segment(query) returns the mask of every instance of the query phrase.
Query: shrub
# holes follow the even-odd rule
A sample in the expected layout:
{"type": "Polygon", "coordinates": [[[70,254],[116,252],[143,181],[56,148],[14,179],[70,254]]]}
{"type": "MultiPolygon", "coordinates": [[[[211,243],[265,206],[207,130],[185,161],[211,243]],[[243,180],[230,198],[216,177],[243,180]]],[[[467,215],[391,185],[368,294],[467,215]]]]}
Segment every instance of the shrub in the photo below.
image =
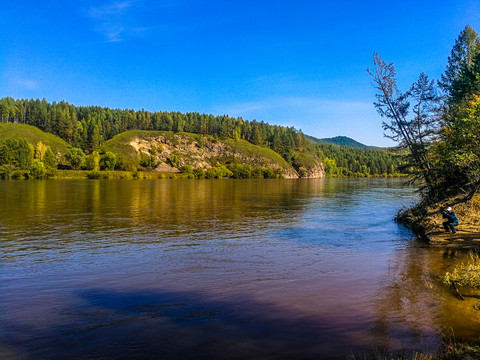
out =
{"type": "Polygon", "coordinates": [[[151,155],[142,154],[141,157],[140,161],[140,165],[146,168],[148,167],[153,168],[157,166],[158,164],[158,162],[155,156],[151,155]]]}
{"type": "Polygon", "coordinates": [[[247,165],[235,164],[230,164],[229,163],[228,168],[232,173],[232,177],[238,179],[246,179],[251,177],[251,167],[247,165]]]}
{"type": "Polygon", "coordinates": [[[72,168],[76,170],[80,169],[84,161],[85,155],[81,149],[72,147],[68,149],[65,155],[65,158],[72,168]]]}
{"type": "Polygon", "coordinates": [[[87,174],[87,177],[90,179],[100,179],[102,176],[100,172],[101,171],[95,170],[92,171],[87,174]]]}
{"type": "Polygon", "coordinates": [[[298,172],[300,177],[303,178],[307,176],[308,175],[308,171],[307,169],[303,167],[299,167],[298,172]]]}
{"type": "Polygon", "coordinates": [[[11,179],[16,169],[16,167],[12,165],[8,164],[6,164],[0,166],[0,179],[4,180],[8,180],[11,179]]]}
{"type": "Polygon", "coordinates": [[[46,177],[46,169],[43,162],[39,161],[38,159],[34,159],[30,168],[30,176],[35,179],[41,179],[46,177]]]}
{"type": "Polygon", "coordinates": [[[440,279],[446,284],[450,284],[454,282],[461,286],[477,288],[480,288],[480,255],[470,252],[467,261],[461,263],[455,266],[452,272],[448,272],[440,279]]]}
{"type": "Polygon", "coordinates": [[[175,154],[173,152],[167,160],[168,163],[173,167],[178,167],[178,156],[175,154]]]}
{"type": "Polygon", "coordinates": [[[193,171],[193,173],[195,177],[195,178],[200,179],[204,179],[205,177],[205,171],[201,168],[195,168],[193,171]]]}
{"type": "Polygon", "coordinates": [[[263,177],[267,179],[274,179],[278,176],[277,175],[273,169],[269,168],[264,168],[263,171],[263,177]]]}
{"type": "Polygon", "coordinates": [[[252,168],[250,174],[251,178],[255,178],[259,179],[260,178],[264,178],[264,169],[259,166],[256,166],[252,168]]]}
{"type": "Polygon", "coordinates": [[[117,160],[115,154],[109,151],[108,151],[103,154],[100,160],[100,165],[102,169],[107,170],[114,170],[116,165],[117,160]]]}
{"type": "Polygon", "coordinates": [[[58,165],[57,160],[50,147],[51,146],[47,146],[45,152],[43,156],[43,162],[48,172],[54,173],[56,170],[58,165]]]}
{"type": "Polygon", "coordinates": [[[185,173],[189,174],[193,173],[193,170],[191,166],[187,165],[184,165],[179,168],[179,169],[181,173],[185,173]]]}
{"type": "Polygon", "coordinates": [[[98,152],[95,151],[90,154],[90,155],[85,157],[85,166],[87,170],[98,171],[100,168],[99,163],[100,165],[100,156],[98,152]]]}
{"type": "Polygon", "coordinates": [[[206,178],[211,179],[218,179],[231,176],[233,175],[233,173],[223,165],[218,165],[207,170],[205,176],[206,178]]]}
{"type": "Polygon", "coordinates": [[[11,178],[14,179],[21,179],[27,177],[28,179],[28,174],[21,170],[17,169],[13,171],[11,178]]]}

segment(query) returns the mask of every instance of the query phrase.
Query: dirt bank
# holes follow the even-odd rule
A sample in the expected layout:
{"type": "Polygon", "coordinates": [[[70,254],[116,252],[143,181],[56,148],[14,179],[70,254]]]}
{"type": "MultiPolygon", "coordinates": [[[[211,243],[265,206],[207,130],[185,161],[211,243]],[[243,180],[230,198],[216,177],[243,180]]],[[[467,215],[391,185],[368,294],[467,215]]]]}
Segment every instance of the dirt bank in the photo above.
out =
{"type": "Polygon", "coordinates": [[[431,245],[436,246],[470,249],[476,248],[480,250],[480,195],[477,195],[466,203],[461,196],[445,204],[440,204],[426,209],[413,208],[406,211],[399,215],[399,222],[411,227],[415,233],[431,245]],[[445,231],[442,224],[446,220],[442,216],[442,212],[447,206],[451,206],[459,219],[459,223],[456,235],[445,231]]]}

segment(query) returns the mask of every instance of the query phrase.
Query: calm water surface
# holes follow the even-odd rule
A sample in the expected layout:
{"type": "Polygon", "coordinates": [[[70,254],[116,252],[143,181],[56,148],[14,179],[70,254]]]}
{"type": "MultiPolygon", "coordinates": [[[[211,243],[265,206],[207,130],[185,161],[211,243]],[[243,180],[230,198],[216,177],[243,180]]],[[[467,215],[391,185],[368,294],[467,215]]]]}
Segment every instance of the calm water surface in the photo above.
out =
{"type": "Polygon", "coordinates": [[[259,358],[342,359],[354,354],[360,354],[374,347],[397,351],[402,349],[435,352],[442,336],[454,333],[456,337],[479,341],[480,316],[473,308],[475,298],[458,301],[436,278],[465,255],[422,246],[413,239],[411,233],[393,222],[395,211],[415,201],[415,193],[398,180],[368,179],[317,179],[313,180],[83,181],[6,181],[0,182],[0,272],[0,358],[19,359],[230,359],[259,358]]]}

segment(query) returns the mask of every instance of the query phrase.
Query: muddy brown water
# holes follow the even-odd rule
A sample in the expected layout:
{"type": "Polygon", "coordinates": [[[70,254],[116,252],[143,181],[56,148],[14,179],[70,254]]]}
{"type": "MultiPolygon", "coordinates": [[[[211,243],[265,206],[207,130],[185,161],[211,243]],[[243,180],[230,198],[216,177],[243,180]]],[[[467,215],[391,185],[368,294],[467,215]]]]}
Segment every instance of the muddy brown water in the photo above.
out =
{"type": "Polygon", "coordinates": [[[0,183],[0,237],[1,241],[0,288],[0,358],[17,359],[294,359],[342,359],[370,351],[373,347],[390,351],[411,351],[436,352],[443,335],[478,342],[480,331],[480,312],[474,309],[480,300],[474,292],[461,302],[436,278],[465,257],[464,253],[425,246],[415,240],[410,232],[393,222],[394,212],[416,200],[413,189],[402,186],[402,180],[368,179],[316,179],[312,180],[262,180],[52,181],[4,181],[0,183]]]}

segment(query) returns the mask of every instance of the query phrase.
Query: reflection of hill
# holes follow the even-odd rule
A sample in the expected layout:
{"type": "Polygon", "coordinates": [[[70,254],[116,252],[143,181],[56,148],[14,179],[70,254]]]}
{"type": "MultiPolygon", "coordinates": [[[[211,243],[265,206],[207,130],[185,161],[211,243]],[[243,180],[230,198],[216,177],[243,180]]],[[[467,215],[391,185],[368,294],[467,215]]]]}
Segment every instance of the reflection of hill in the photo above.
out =
{"type": "MultiPolygon", "coordinates": [[[[106,181],[50,181],[23,183],[5,183],[14,188],[25,185],[22,201],[17,201],[16,190],[0,192],[0,199],[5,209],[13,209],[5,213],[2,220],[9,226],[19,226],[17,236],[33,243],[43,246],[51,246],[52,237],[60,240],[54,245],[57,250],[72,243],[91,241],[97,246],[107,245],[113,235],[120,241],[151,241],[153,236],[158,240],[175,237],[181,234],[194,238],[231,237],[246,233],[259,232],[271,225],[272,221],[293,221],[297,214],[288,210],[298,210],[302,208],[301,194],[321,193],[324,185],[322,180],[303,181],[273,180],[208,180],[122,181],[110,180],[106,181]],[[22,226],[26,220],[30,225],[27,230],[22,226]]],[[[19,245],[12,241],[12,245],[19,245]]]]}

